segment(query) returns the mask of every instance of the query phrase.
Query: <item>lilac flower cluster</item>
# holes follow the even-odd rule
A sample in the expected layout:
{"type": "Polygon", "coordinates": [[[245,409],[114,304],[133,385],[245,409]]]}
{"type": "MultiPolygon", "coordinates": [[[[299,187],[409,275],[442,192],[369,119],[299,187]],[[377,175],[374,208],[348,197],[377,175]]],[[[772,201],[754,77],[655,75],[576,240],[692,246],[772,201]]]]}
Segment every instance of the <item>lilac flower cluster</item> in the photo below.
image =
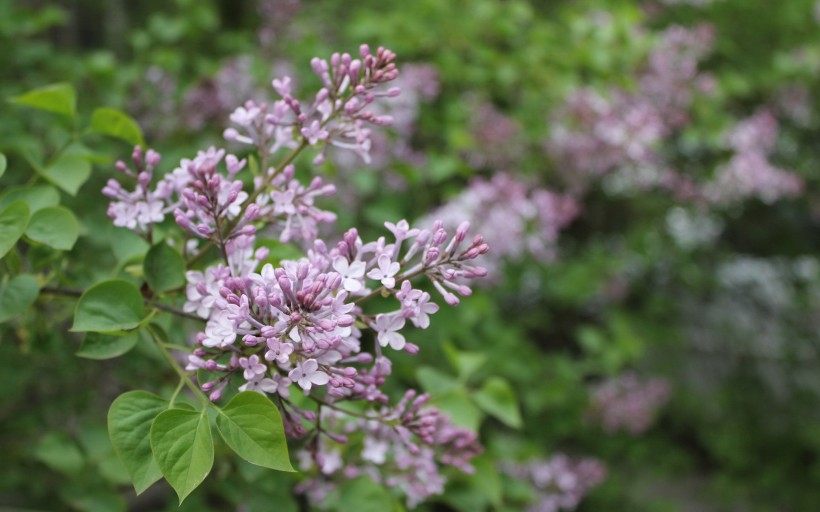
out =
{"type": "Polygon", "coordinates": [[[322,161],[328,146],[349,150],[368,160],[371,143],[370,125],[387,125],[392,119],[373,103],[378,98],[394,98],[399,89],[383,87],[398,76],[394,53],[381,47],[374,53],[364,44],[357,60],[346,54],[334,54],[329,61],[314,58],[311,65],[324,84],[308,106],[292,97],[292,81],[286,77],[272,81],[281,99],[270,105],[248,101],[230,115],[234,126],[223,133],[227,140],[255,147],[261,167],[248,192],[238,176],[248,161],[213,147],[182,163],[151,187],[154,171],[160,160],[158,153],[134,148],[135,172],[119,161],[116,168],[137,180],[136,190],[128,192],[112,179],[103,192],[113,200],[108,212],[116,225],[126,227],[150,239],[152,225],[163,221],[170,211],[185,234],[189,262],[202,260],[214,246],[221,254],[221,260],[201,270],[188,270],[184,312],[206,320],[184,370],[197,373],[200,387],[214,402],[220,400],[228,387],[268,394],[281,411],[286,435],[293,439],[307,439],[311,462],[324,477],[343,469],[346,478],[361,474],[378,475],[379,481],[404,489],[411,504],[440,491],[444,481],[439,468],[443,464],[470,471],[469,459],[481,451],[474,433],[455,427],[436,409],[425,404],[429,398],[410,392],[394,407],[381,389],[392,370],[390,350],[418,353],[420,347],[406,340],[403,329],[410,325],[426,330],[439,307],[428,292],[410,281],[422,277],[451,307],[473,292],[467,281],[488,275],[486,268],[474,262],[490,250],[482,235],[468,236],[470,224],[463,220],[451,227],[439,220],[417,229],[404,220],[384,223],[392,236],[364,242],[354,227],[333,244],[318,237],[318,222],[334,222],[335,215],[314,205],[317,198],[335,193],[335,187],[316,177],[306,186],[295,178],[294,157],[303,150],[317,148],[316,164],[322,161]],[[270,252],[256,243],[257,230],[276,233],[282,243],[300,241],[306,257],[261,265],[270,252]],[[362,435],[364,449],[352,465],[344,464],[326,444],[343,444],[352,431],[362,435]],[[339,405],[359,400],[368,411],[358,414],[339,405]],[[381,296],[380,312],[366,312],[364,302],[381,296]],[[270,160],[282,149],[289,152],[273,166],[270,160]],[[364,350],[371,338],[375,342],[372,353],[364,350]]]}
{"type": "Polygon", "coordinates": [[[202,273],[190,272],[186,310],[207,315],[207,326],[197,337],[198,348],[190,358],[188,370],[204,369],[223,373],[221,377],[202,386],[216,401],[232,378],[241,374],[245,381],[241,388],[288,395],[291,383],[307,392],[316,386],[326,388],[328,395],[336,399],[360,399],[383,403],[387,397],[378,389],[389,370],[382,359],[381,347],[416,353],[419,347],[406,341],[401,332],[407,322],[423,329],[429,326],[429,315],[439,310],[428,292],[411,287],[410,278],[425,275],[448,304],[457,305],[459,295],[470,295],[471,289],[460,281],[486,275],[486,269],[470,264],[472,260],[487,252],[487,245],[479,235],[466,244],[468,225],[463,223],[451,237],[439,221],[430,229],[410,229],[405,220],[395,224],[387,223],[395,238],[395,243],[387,243],[384,238],[364,244],[355,229],[350,229],[336,246],[330,249],[319,239],[307,257],[297,261],[284,261],[279,269],[266,263],[259,273],[233,274],[221,265],[202,273]],[[396,310],[371,316],[363,313],[358,302],[377,295],[393,296],[399,302],[396,310]],[[377,338],[376,358],[360,352],[363,327],[372,328],[377,338]],[[409,246],[402,256],[400,249],[405,240],[409,246]],[[371,368],[361,371],[356,367],[373,363],[371,368]],[[268,391],[264,386],[272,387],[275,379],[275,391],[268,391]]]}
{"type": "Polygon", "coordinates": [[[315,57],[311,63],[314,73],[318,75],[323,85],[310,104],[306,105],[293,97],[291,77],[273,80],[273,87],[282,98],[270,106],[249,101],[230,116],[236,127],[227,129],[224,134],[227,140],[255,146],[265,163],[268,156],[281,148],[296,148],[303,144],[322,148],[322,152],[315,158],[315,163],[323,162],[328,145],[355,151],[366,163],[370,160],[371,134],[368,125],[389,125],[393,120],[388,116],[377,115],[370,107],[377,98],[398,96],[399,88],[383,89],[379,87],[398,78],[394,52],[380,47],[374,55],[366,44],[360,47],[360,59],[355,59],[348,54],[334,54],[329,61],[315,57]]]}
{"type": "Polygon", "coordinates": [[[559,232],[569,224],[580,212],[580,206],[571,196],[559,194],[546,189],[532,187],[508,173],[497,173],[489,180],[477,178],[460,194],[432,213],[431,217],[443,219],[445,226],[456,226],[460,219],[469,218],[480,230],[495,251],[483,262],[491,271],[491,275],[506,260],[517,260],[528,254],[540,259],[548,259],[554,256],[556,242],[559,232]]]}
{"type": "Polygon", "coordinates": [[[718,169],[715,179],[705,187],[704,196],[710,203],[725,203],[754,196],[767,203],[771,203],[783,197],[794,197],[803,191],[803,180],[793,173],[776,167],[769,162],[769,154],[773,151],[778,133],[778,122],[769,110],[762,110],[750,117],[742,120],[726,135],[727,146],[735,152],[727,164],[718,169]]]}
{"type": "MultiPolygon", "coordinates": [[[[400,76],[395,80],[394,85],[401,89],[401,94],[391,101],[374,105],[374,111],[379,115],[392,117],[391,130],[392,138],[382,132],[375,132],[371,134],[370,166],[382,172],[385,184],[389,187],[399,189],[405,185],[404,178],[399,174],[391,170],[391,164],[398,160],[420,167],[425,163],[424,155],[414,149],[411,140],[416,131],[416,126],[421,106],[437,97],[440,89],[439,74],[435,67],[429,64],[416,63],[404,65],[400,76]]],[[[333,155],[335,164],[341,173],[350,173],[358,168],[358,163],[349,153],[338,152],[333,155]]],[[[354,194],[346,194],[346,200],[354,194]]]]}
{"type": "Polygon", "coordinates": [[[557,454],[548,459],[537,459],[524,463],[506,463],[502,466],[502,470],[511,476],[532,486],[534,493],[534,501],[524,509],[528,512],[553,512],[573,510],[577,507],[588,492],[603,481],[608,470],[599,460],[592,458],[573,459],[563,454],[557,454]]]}
{"type": "Polygon", "coordinates": [[[636,374],[629,372],[615,378],[607,380],[593,389],[590,398],[591,402],[588,414],[591,419],[597,422],[608,432],[627,431],[633,435],[637,435],[647,430],[653,422],[656,410],[668,400],[670,393],[669,383],[664,380],[656,378],[648,379],[640,379],[636,374]]]}
{"type": "Polygon", "coordinates": [[[364,475],[385,486],[399,489],[406,495],[408,507],[412,508],[430,496],[443,493],[446,480],[439,472],[439,464],[451,465],[467,473],[474,472],[470,460],[481,451],[475,433],[455,426],[437,409],[428,405],[429,395],[418,395],[410,389],[395,406],[382,408],[374,414],[362,417],[353,417],[335,410],[323,409],[321,424],[343,433],[334,440],[329,437],[318,439],[299,452],[302,470],[313,474],[301,483],[296,491],[306,495],[313,506],[322,508],[328,504],[328,496],[339,482],[364,475]],[[341,451],[346,449],[346,445],[352,446],[346,452],[347,465],[341,466],[341,451]],[[355,438],[362,443],[350,443],[351,438],[355,438]]]}

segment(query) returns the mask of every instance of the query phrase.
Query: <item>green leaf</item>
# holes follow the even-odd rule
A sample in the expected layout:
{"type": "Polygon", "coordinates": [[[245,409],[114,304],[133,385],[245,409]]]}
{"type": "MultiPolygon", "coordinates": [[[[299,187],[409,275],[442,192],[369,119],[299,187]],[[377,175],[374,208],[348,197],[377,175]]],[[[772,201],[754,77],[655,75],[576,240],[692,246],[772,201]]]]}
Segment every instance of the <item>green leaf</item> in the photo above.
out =
{"type": "Polygon", "coordinates": [[[221,410],[216,418],[218,430],[225,441],[240,457],[253,464],[281,471],[294,471],[290,462],[282,421],[278,408],[266,397],[253,391],[246,391],[238,394],[221,410]]]}
{"type": "Polygon", "coordinates": [[[36,242],[43,243],[55,249],[68,251],[72,249],[79,235],[79,224],[71,211],[63,207],[45,207],[32,215],[25,233],[28,238],[36,242]]]}
{"type": "Polygon", "coordinates": [[[0,259],[13,247],[24,232],[29,219],[29,209],[25,202],[21,201],[15,201],[0,212],[0,259]]]}
{"type": "Polygon", "coordinates": [[[102,282],[86,290],[78,301],[75,312],[74,323],[70,330],[76,332],[112,332],[132,329],[138,326],[143,318],[143,298],[138,289],[132,284],[123,280],[111,280],[102,282]]]}
{"type": "Polygon", "coordinates": [[[474,432],[477,432],[484,414],[472,401],[465,390],[456,390],[442,395],[434,396],[431,402],[451,419],[454,425],[468,429],[474,432]]]}
{"type": "Polygon", "coordinates": [[[432,367],[424,366],[417,370],[416,377],[424,390],[432,394],[443,394],[455,390],[460,386],[456,379],[432,367]]]}
{"type": "Polygon", "coordinates": [[[74,154],[62,154],[58,158],[43,169],[38,171],[47,180],[71,195],[76,195],[80,187],[87,181],[91,174],[91,164],[88,159],[82,156],[74,154]]]}
{"type": "Polygon", "coordinates": [[[34,448],[34,455],[36,459],[42,462],[51,468],[67,475],[75,474],[83,468],[84,464],[84,460],[82,454],[76,444],[63,433],[51,433],[44,437],[34,448]]]}
{"type": "Polygon", "coordinates": [[[481,389],[473,393],[473,398],[478,406],[487,413],[496,418],[508,426],[519,429],[522,425],[522,421],[515,392],[506,380],[499,377],[491,377],[484,384],[481,389]]]}
{"type": "Polygon", "coordinates": [[[32,215],[41,209],[58,205],[60,198],[58,190],[50,185],[38,185],[34,186],[25,186],[12,188],[6,191],[0,198],[0,210],[17,200],[22,200],[28,205],[30,214],[32,215]]]}
{"type": "Polygon", "coordinates": [[[92,332],[87,334],[84,339],[80,348],[76,353],[77,356],[89,359],[102,360],[117,357],[129,351],[135,346],[139,339],[139,331],[134,331],[122,336],[104,334],[92,332]]]}
{"type": "Polygon", "coordinates": [[[7,166],[7,161],[6,156],[2,153],[0,153],[0,177],[2,177],[6,170],[7,166]]]}
{"type": "Polygon", "coordinates": [[[109,436],[115,451],[128,472],[137,494],[141,493],[161,478],[162,474],[152,454],[149,436],[152,423],[157,416],[168,408],[168,401],[145,391],[130,391],[119,396],[110,406],[108,414],[108,426],[109,436]]]}
{"type": "Polygon", "coordinates": [[[397,510],[399,506],[396,500],[388,491],[385,487],[376,483],[371,478],[362,476],[343,484],[340,488],[338,504],[334,508],[340,512],[345,511],[368,512],[391,512],[397,510]]]}
{"type": "Polygon", "coordinates": [[[205,410],[198,412],[179,409],[172,409],[160,413],[154,421],[150,430],[150,441],[154,457],[163,475],[179,496],[180,503],[201,483],[210,472],[213,464],[214,450],[208,416],[205,410]]]}
{"type": "Polygon", "coordinates": [[[460,380],[465,381],[486,362],[487,356],[479,352],[473,352],[459,351],[450,344],[445,344],[444,347],[445,354],[450,362],[457,371],[460,380]]]}
{"type": "Polygon", "coordinates": [[[117,138],[126,142],[132,145],[144,145],[141,129],[135,120],[126,114],[116,109],[104,107],[95,109],[92,115],[91,124],[91,129],[95,132],[117,138]]]}
{"type": "Polygon", "coordinates": [[[21,274],[10,279],[8,282],[0,283],[0,323],[4,322],[14,317],[23,312],[34,303],[39,293],[40,286],[37,280],[34,276],[26,274],[21,274]]]}
{"type": "Polygon", "coordinates": [[[9,101],[13,103],[73,117],[76,110],[76,93],[74,89],[70,84],[64,83],[60,83],[42,87],[28,92],[9,101]]]}
{"type": "Polygon", "coordinates": [[[152,247],[145,256],[144,263],[144,275],[146,281],[154,292],[159,293],[184,286],[186,282],[185,275],[185,261],[179,253],[164,242],[160,242],[152,247]]]}

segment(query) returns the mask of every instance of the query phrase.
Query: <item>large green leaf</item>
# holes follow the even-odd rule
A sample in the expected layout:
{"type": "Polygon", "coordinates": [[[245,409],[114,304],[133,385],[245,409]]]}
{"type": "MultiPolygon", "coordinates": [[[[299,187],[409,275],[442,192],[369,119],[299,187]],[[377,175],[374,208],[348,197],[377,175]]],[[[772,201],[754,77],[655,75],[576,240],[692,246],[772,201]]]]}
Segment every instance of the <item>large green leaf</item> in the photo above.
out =
{"type": "Polygon", "coordinates": [[[139,331],[134,331],[122,336],[91,332],[86,335],[79,350],[76,353],[77,356],[89,359],[102,360],[117,357],[129,351],[135,346],[139,339],[139,331]]]}
{"type": "Polygon", "coordinates": [[[496,418],[508,426],[519,429],[522,425],[522,421],[515,392],[506,380],[499,377],[492,377],[485,382],[481,388],[472,395],[477,405],[487,413],[496,418]]]}
{"type": "Polygon", "coordinates": [[[185,261],[179,253],[164,242],[160,242],[152,247],[146,255],[144,262],[144,276],[151,289],[158,293],[181,287],[186,283],[185,274],[185,261]]]}
{"type": "Polygon", "coordinates": [[[17,200],[0,212],[0,259],[13,247],[24,232],[29,219],[29,209],[25,202],[17,200]]]}
{"type": "Polygon", "coordinates": [[[42,209],[32,215],[25,232],[26,236],[33,241],[43,243],[55,249],[68,251],[72,249],[79,235],[79,225],[73,213],[66,208],[57,206],[42,209]]]}
{"type": "Polygon", "coordinates": [[[8,100],[13,103],[73,117],[76,110],[76,93],[74,89],[70,84],[64,83],[59,83],[35,89],[15,98],[8,100]]]}
{"type": "Polygon", "coordinates": [[[179,496],[180,503],[201,483],[210,472],[213,464],[214,450],[208,416],[205,410],[199,412],[180,409],[172,409],[160,413],[151,425],[150,436],[151,447],[155,459],[163,475],[179,496]]]}
{"type": "Polygon", "coordinates": [[[102,282],[90,288],[82,295],[77,304],[73,325],[70,331],[81,332],[85,331],[102,332],[112,332],[132,329],[138,326],[143,318],[143,298],[136,286],[124,280],[112,280],[102,282]]]}
{"type": "Polygon", "coordinates": [[[252,391],[238,393],[220,412],[216,419],[218,430],[225,441],[240,457],[253,464],[281,471],[293,471],[289,458],[287,445],[281,417],[278,409],[267,397],[252,391]]]}
{"type": "Polygon", "coordinates": [[[126,114],[116,109],[104,107],[94,110],[91,121],[91,127],[95,132],[117,138],[133,145],[144,145],[141,129],[135,120],[126,114]]]}
{"type": "Polygon", "coordinates": [[[0,196],[0,210],[17,200],[22,200],[28,205],[30,214],[32,215],[41,209],[58,205],[60,200],[59,191],[54,187],[50,185],[37,185],[33,186],[25,186],[10,188],[0,196]]]}
{"type": "Polygon", "coordinates": [[[168,408],[168,401],[145,391],[131,391],[121,395],[111,404],[108,414],[108,426],[109,436],[115,451],[128,471],[137,494],[141,493],[155,482],[160,479],[162,475],[158,466],[153,457],[149,437],[152,423],[157,416],[168,408]]]}
{"type": "Polygon", "coordinates": [[[65,154],[65,152],[43,169],[38,170],[43,177],[66,192],[72,195],[76,195],[80,187],[87,181],[91,174],[91,163],[83,156],[75,154],[65,154]]]}
{"type": "Polygon", "coordinates": [[[2,177],[6,170],[7,166],[7,161],[6,156],[2,153],[0,153],[0,177],[2,177]]]}
{"type": "Polygon", "coordinates": [[[0,322],[4,322],[12,318],[25,311],[36,300],[40,288],[37,280],[33,275],[21,274],[10,279],[8,282],[0,283],[0,322]]]}

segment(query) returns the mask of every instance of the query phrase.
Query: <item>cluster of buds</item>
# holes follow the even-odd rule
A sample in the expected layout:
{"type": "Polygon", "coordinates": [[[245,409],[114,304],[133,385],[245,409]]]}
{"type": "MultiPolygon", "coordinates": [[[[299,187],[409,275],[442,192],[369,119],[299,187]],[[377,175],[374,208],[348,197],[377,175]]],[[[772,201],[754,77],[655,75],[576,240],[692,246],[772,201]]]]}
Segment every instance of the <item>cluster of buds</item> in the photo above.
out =
{"type": "Polygon", "coordinates": [[[134,192],[128,192],[115,179],[110,179],[102,190],[103,194],[111,199],[107,213],[115,226],[122,227],[141,233],[148,233],[152,224],[162,221],[169,210],[162,195],[155,191],[150,190],[150,184],[153,178],[153,174],[160,161],[161,157],[157,152],[150,150],[144,153],[141,147],[137,146],[133,149],[132,160],[136,170],[132,170],[122,161],[116,161],[116,168],[125,175],[135,179],[137,183],[134,192]]]}
{"type": "Polygon", "coordinates": [[[311,62],[313,70],[320,78],[323,85],[310,104],[304,104],[293,96],[292,80],[288,77],[273,80],[273,87],[282,98],[270,106],[249,101],[231,115],[231,121],[237,126],[226,129],[224,135],[227,140],[255,146],[264,160],[281,148],[296,148],[303,144],[322,148],[314,162],[321,163],[324,159],[328,145],[352,150],[368,162],[371,145],[369,125],[387,126],[393,121],[390,116],[376,114],[370,107],[378,97],[396,97],[400,92],[398,88],[383,89],[384,85],[398,78],[394,52],[380,47],[373,55],[366,44],[360,47],[361,59],[354,59],[348,54],[333,54],[330,61],[314,58],[311,62]]]}
{"type": "Polygon", "coordinates": [[[301,469],[311,474],[296,490],[306,495],[313,506],[320,507],[325,505],[328,492],[342,482],[364,475],[383,485],[401,489],[407,497],[407,504],[411,508],[432,495],[442,493],[446,479],[440,472],[440,464],[450,465],[468,473],[474,472],[469,460],[481,452],[476,433],[455,426],[437,409],[428,405],[429,395],[418,395],[411,390],[393,407],[385,407],[366,417],[352,417],[338,411],[323,408],[321,424],[342,433],[335,438],[318,438],[300,451],[301,469]],[[342,467],[340,451],[354,438],[362,442],[353,444],[358,448],[346,454],[348,463],[342,467]]]}

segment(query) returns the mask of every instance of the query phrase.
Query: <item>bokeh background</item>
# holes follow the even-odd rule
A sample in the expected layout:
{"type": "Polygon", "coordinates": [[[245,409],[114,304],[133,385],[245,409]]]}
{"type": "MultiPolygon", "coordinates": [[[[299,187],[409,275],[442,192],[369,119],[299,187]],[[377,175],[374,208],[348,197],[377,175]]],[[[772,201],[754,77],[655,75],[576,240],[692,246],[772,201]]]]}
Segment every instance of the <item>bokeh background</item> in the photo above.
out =
{"type": "MultiPolygon", "coordinates": [[[[412,333],[421,354],[397,358],[396,387],[421,386],[459,424],[477,430],[485,447],[473,476],[451,473],[445,494],[419,506],[418,510],[492,511],[808,511],[820,508],[820,193],[820,4],[814,0],[450,0],[274,0],[68,1],[0,0],[0,97],[9,98],[50,83],[69,82],[77,89],[80,116],[101,105],[116,107],[137,118],[148,144],[163,154],[165,170],[209,144],[219,144],[231,110],[247,99],[271,99],[270,79],[288,73],[302,92],[317,88],[308,61],[338,51],[355,52],[362,42],[397,52],[403,93],[389,109],[396,122],[375,140],[372,165],[339,156],[320,167],[340,192],[325,205],[339,213],[338,232],[356,224],[364,234],[379,233],[384,220],[468,217],[491,245],[491,278],[457,308],[442,308],[429,330],[412,333]]],[[[96,361],[75,357],[81,339],[67,332],[73,301],[67,298],[41,296],[34,308],[0,328],[0,510],[178,510],[172,491],[163,482],[136,498],[106,436],[107,406],[120,393],[134,388],[169,393],[176,381],[146,343],[118,360],[96,361]]],[[[56,261],[34,249],[27,256],[70,286],[82,287],[106,277],[138,272],[147,246],[109,223],[100,189],[114,173],[113,161],[130,153],[128,146],[99,137],[88,156],[94,172],[76,196],[60,193],[81,219],[82,237],[72,252],[56,261]]],[[[291,492],[300,477],[255,470],[222,453],[213,474],[179,510],[304,510],[305,501],[291,492]]],[[[0,181],[0,205],[31,179],[32,167],[66,142],[54,116],[0,103],[0,148],[9,158],[9,169],[0,181]]],[[[12,254],[0,263],[0,273],[10,274],[19,263],[12,254]]],[[[367,501],[347,496],[330,510],[367,501]]]]}

